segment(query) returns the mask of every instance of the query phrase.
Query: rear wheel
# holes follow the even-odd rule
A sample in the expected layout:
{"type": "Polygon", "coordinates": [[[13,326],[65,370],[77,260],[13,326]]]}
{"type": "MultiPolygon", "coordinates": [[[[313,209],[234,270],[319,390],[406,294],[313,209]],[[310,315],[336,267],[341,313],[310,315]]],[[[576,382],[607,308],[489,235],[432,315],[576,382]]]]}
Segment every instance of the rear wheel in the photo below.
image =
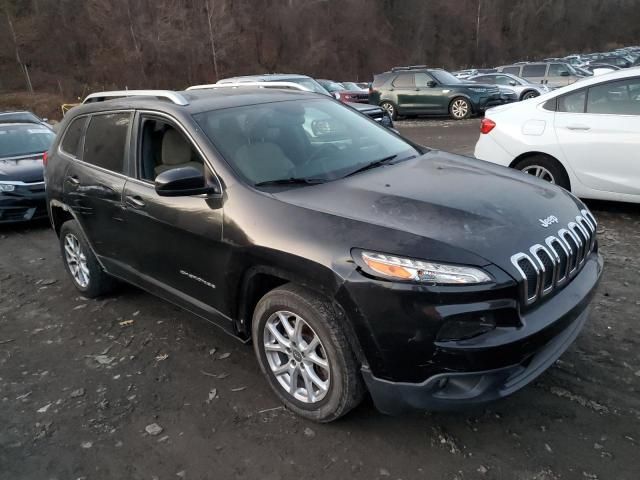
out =
{"type": "Polygon", "coordinates": [[[389,115],[393,121],[397,120],[398,115],[396,106],[392,103],[388,101],[385,101],[380,104],[380,107],[384,109],[389,115]]]}
{"type": "Polygon", "coordinates": [[[254,313],[252,327],[254,349],[261,368],[271,387],[287,408],[301,416],[317,422],[330,422],[347,413],[361,401],[364,391],[355,356],[338,321],[335,311],[330,303],[318,295],[300,287],[289,284],[271,291],[260,300],[254,313]]]}
{"type": "Polygon", "coordinates": [[[526,158],[516,163],[514,168],[541,179],[564,188],[570,191],[570,182],[567,174],[564,168],[558,161],[551,157],[545,155],[537,154],[526,158]]]}
{"type": "Polygon", "coordinates": [[[525,92],[524,93],[521,98],[521,100],[527,100],[539,96],[539,93],[535,91],[531,90],[525,92]]]}
{"type": "Polygon", "coordinates": [[[456,120],[460,120],[468,118],[471,114],[471,105],[467,99],[459,97],[454,99],[451,103],[449,107],[449,113],[451,117],[456,120]]]}
{"type": "Polygon", "coordinates": [[[89,246],[79,226],[75,220],[69,220],[62,225],[60,231],[60,243],[61,251],[65,268],[71,277],[75,287],[86,297],[93,298],[110,292],[113,288],[115,284],[115,280],[103,271],[103,270],[89,246]]]}

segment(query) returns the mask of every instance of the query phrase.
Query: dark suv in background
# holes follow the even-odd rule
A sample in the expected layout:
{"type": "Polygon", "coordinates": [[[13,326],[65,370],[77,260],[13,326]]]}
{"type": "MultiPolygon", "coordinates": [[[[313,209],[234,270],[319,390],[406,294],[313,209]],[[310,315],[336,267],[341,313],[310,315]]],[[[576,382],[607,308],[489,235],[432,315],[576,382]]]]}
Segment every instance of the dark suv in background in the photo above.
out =
{"type": "Polygon", "coordinates": [[[467,118],[473,114],[483,113],[487,108],[509,102],[507,95],[502,94],[499,88],[494,85],[487,85],[461,80],[444,70],[427,68],[421,65],[413,67],[395,67],[390,71],[374,76],[374,80],[370,91],[369,102],[380,106],[386,110],[394,120],[400,115],[449,115],[454,119],[459,120],[467,118]]]}
{"type": "Polygon", "coordinates": [[[333,99],[305,91],[256,88],[235,89],[98,93],[94,102],[72,109],[65,117],[46,166],[48,207],[66,268],[76,288],[90,298],[107,292],[116,278],[135,284],[208,320],[245,342],[252,341],[258,362],[275,394],[294,412],[317,421],[332,421],[356,406],[367,390],[381,412],[395,413],[408,408],[439,409],[467,406],[504,397],[533,381],[568,348],[587,320],[589,303],[603,270],[598,250],[595,219],[581,201],[559,187],[513,170],[416,145],[333,99]]]}

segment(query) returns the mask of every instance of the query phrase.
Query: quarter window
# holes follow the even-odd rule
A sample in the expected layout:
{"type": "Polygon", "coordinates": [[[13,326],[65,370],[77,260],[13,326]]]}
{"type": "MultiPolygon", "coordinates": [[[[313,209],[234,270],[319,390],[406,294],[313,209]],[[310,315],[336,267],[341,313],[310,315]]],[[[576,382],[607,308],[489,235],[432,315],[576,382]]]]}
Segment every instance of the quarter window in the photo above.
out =
{"type": "Polygon", "coordinates": [[[526,78],[527,77],[544,77],[546,72],[546,64],[532,64],[523,66],[522,72],[522,76],[526,78]]]}
{"type": "Polygon", "coordinates": [[[576,113],[584,113],[586,90],[580,90],[557,98],[557,112],[576,113]]]}
{"type": "Polygon", "coordinates": [[[83,160],[88,163],[98,166],[117,173],[124,173],[124,161],[128,130],[131,122],[131,113],[112,113],[110,114],[104,114],[94,115],[91,119],[87,129],[85,140],[83,156],[83,160]]]}
{"type": "Polygon", "coordinates": [[[621,81],[611,82],[591,87],[588,92],[587,107],[587,113],[602,114],[633,115],[640,115],[640,79],[636,78],[621,81]]]}
{"type": "Polygon", "coordinates": [[[414,74],[410,73],[402,73],[397,76],[393,82],[393,86],[397,88],[411,88],[415,87],[414,74]]]}
{"type": "Polygon", "coordinates": [[[86,117],[81,117],[72,121],[65,132],[63,140],[61,144],[61,149],[66,153],[75,157],[79,152],[79,148],[83,130],[86,123],[86,117]]]}

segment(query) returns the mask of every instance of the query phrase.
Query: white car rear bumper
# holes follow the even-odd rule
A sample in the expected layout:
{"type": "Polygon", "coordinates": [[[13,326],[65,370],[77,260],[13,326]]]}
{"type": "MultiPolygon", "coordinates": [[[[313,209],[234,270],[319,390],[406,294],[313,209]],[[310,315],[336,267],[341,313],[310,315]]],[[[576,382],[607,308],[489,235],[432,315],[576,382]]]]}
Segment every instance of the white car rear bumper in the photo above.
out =
{"type": "Polygon", "coordinates": [[[514,157],[501,147],[493,138],[490,134],[481,134],[475,147],[474,156],[479,159],[504,166],[510,166],[511,162],[513,161],[514,157]]]}

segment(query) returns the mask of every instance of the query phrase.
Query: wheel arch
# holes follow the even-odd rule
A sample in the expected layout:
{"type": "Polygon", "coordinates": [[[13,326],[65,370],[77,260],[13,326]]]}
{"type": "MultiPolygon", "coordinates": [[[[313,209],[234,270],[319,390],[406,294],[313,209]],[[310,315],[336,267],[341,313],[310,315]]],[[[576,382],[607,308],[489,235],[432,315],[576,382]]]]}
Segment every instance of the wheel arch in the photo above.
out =
{"type": "Polygon", "coordinates": [[[51,223],[56,235],[60,236],[59,235],[61,227],[66,221],[75,219],[69,208],[65,205],[59,202],[52,201],[49,206],[51,223]]]}
{"type": "Polygon", "coordinates": [[[237,308],[236,312],[238,335],[245,340],[251,340],[251,323],[255,309],[261,298],[274,289],[287,284],[294,284],[304,288],[317,295],[322,297],[334,307],[336,315],[343,321],[339,322],[345,330],[345,334],[353,350],[360,365],[367,365],[367,360],[357,335],[353,320],[349,316],[346,309],[341,303],[337,294],[340,289],[339,284],[335,288],[322,287],[322,284],[303,275],[276,267],[265,265],[254,265],[246,270],[238,287],[237,308]]]}
{"type": "Polygon", "coordinates": [[[515,157],[513,161],[509,164],[509,168],[515,168],[516,165],[523,160],[536,156],[543,156],[553,161],[559,165],[564,171],[567,177],[569,184],[570,191],[572,191],[572,176],[570,172],[563,163],[557,158],[547,153],[539,151],[531,151],[520,154],[519,156],[515,157]]]}
{"type": "Polygon", "coordinates": [[[530,88],[528,89],[526,89],[520,94],[519,101],[522,101],[527,94],[530,93],[536,93],[536,96],[539,96],[540,94],[537,90],[530,88]]]}

